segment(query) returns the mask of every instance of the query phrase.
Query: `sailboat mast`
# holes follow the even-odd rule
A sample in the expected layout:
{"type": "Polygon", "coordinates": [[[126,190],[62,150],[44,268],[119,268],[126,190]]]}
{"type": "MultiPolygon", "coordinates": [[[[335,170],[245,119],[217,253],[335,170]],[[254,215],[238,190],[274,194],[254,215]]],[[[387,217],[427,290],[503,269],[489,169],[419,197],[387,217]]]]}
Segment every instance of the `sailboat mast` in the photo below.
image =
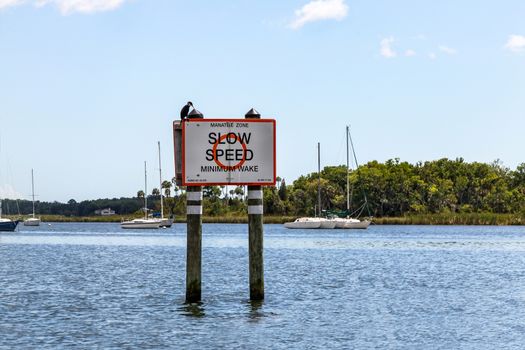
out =
{"type": "Polygon", "coordinates": [[[146,165],[146,161],[144,161],[144,165],[145,181],[144,200],[144,204],[145,208],[144,209],[145,215],[145,219],[147,219],[147,174],[146,165]]]}
{"type": "MultiPolygon", "coordinates": [[[[356,170],[359,166],[358,161],[356,155],[354,146],[350,131],[348,131],[348,134],[350,139],[350,143],[352,150],[353,157],[355,162],[355,164],[356,170]]],[[[363,188],[363,194],[365,205],[367,209],[369,215],[370,217],[370,210],[367,204],[368,203],[366,193],[363,188]]]]}
{"type": "Polygon", "coordinates": [[[321,217],[321,182],[320,163],[320,144],[318,141],[318,209],[319,217],[321,217]]]}
{"type": "Polygon", "coordinates": [[[346,185],[347,205],[347,215],[349,215],[350,211],[350,204],[349,185],[349,126],[346,126],[346,163],[347,167],[346,180],[346,185]]]}
{"type": "Polygon", "coordinates": [[[164,219],[163,212],[163,204],[162,185],[162,180],[161,161],[161,156],[160,145],[160,141],[158,141],[158,149],[159,167],[159,186],[160,196],[161,214],[161,219],[164,219]]]}
{"type": "Polygon", "coordinates": [[[33,210],[32,217],[35,218],[35,203],[34,186],[34,171],[32,168],[31,172],[32,182],[32,208],[33,210]]]}

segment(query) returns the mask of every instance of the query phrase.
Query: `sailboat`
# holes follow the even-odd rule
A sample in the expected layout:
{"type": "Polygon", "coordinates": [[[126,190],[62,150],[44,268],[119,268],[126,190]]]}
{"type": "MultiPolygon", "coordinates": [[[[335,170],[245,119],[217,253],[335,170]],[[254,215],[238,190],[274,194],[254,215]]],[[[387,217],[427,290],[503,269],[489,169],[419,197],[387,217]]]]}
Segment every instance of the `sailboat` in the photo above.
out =
{"type": "MultiPolygon", "coordinates": [[[[356,218],[350,218],[350,207],[349,172],[350,168],[349,163],[349,142],[352,147],[352,151],[356,166],[357,166],[357,159],[351,138],[349,126],[346,126],[347,163],[346,186],[347,197],[346,210],[347,218],[336,218],[332,219],[336,222],[336,228],[341,229],[366,229],[370,224],[370,220],[364,220],[362,221],[356,218]]],[[[366,193],[365,196],[365,203],[357,210],[360,210],[360,214],[367,204],[366,193]]]]}
{"type": "Polygon", "coordinates": [[[35,203],[34,184],[34,176],[33,169],[31,169],[32,185],[32,217],[27,219],[23,222],[25,227],[26,226],[39,226],[41,222],[40,218],[35,217],[35,203]]]}
{"type": "Polygon", "coordinates": [[[320,143],[318,143],[318,203],[316,213],[317,216],[317,209],[319,216],[313,217],[303,217],[299,218],[292,222],[288,222],[284,224],[284,228],[295,229],[332,229],[336,227],[337,222],[334,220],[321,217],[322,210],[321,209],[321,184],[320,161],[320,143]]]}
{"type": "Polygon", "coordinates": [[[164,208],[163,204],[162,185],[162,177],[161,162],[160,141],[158,141],[158,148],[159,168],[159,182],[160,198],[161,210],[160,208],[161,214],[161,223],[160,227],[164,227],[168,228],[172,226],[173,222],[173,218],[164,218],[164,208]]]}
{"type": "Polygon", "coordinates": [[[18,220],[13,221],[13,220],[6,218],[2,218],[2,202],[0,199],[0,231],[7,231],[11,232],[15,230],[19,222],[18,220]]]}
{"type": "Polygon", "coordinates": [[[146,168],[147,164],[145,160],[144,165],[145,184],[144,193],[144,219],[137,219],[126,221],[121,222],[121,228],[126,229],[158,229],[161,224],[161,220],[155,219],[149,219],[147,216],[147,172],[146,168]]]}

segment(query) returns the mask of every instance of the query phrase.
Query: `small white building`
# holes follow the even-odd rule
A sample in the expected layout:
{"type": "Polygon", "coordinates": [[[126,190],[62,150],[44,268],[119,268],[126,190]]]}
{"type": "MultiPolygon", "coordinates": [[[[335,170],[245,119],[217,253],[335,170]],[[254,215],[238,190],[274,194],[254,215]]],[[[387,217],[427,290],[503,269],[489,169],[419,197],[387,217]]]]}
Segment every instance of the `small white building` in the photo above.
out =
{"type": "Polygon", "coordinates": [[[110,208],[106,208],[104,209],[100,209],[95,211],[95,215],[108,216],[115,215],[116,213],[115,211],[110,208]]]}

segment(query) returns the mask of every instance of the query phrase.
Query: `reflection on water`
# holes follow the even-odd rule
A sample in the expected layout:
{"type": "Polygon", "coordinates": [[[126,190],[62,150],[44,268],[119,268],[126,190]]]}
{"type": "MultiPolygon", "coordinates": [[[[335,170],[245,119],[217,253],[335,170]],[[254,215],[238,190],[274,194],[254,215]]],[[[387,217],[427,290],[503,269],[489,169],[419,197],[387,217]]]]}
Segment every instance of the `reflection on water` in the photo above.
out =
{"type": "Polygon", "coordinates": [[[189,316],[198,318],[206,316],[205,315],[205,310],[202,303],[186,303],[181,307],[179,309],[180,313],[185,316],[189,316]]]}
{"type": "Polygon", "coordinates": [[[249,300],[248,299],[247,304],[249,308],[249,320],[252,322],[256,322],[258,321],[265,316],[263,311],[262,308],[264,304],[264,300],[257,300],[255,301],[249,300]]]}
{"type": "Polygon", "coordinates": [[[289,231],[278,225],[265,225],[265,301],[249,302],[247,238],[247,225],[203,225],[202,289],[203,303],[184,305],[185,285],[185,225],[179,224],[168,230],[142,231],[122,231],[118,224],[55,224],[35,228],[21,227],[18,233],[0,233],[0,349],[85,348],[177,348],[188,349],[221,348],[287,349],[378,348],[416,349],[497,348],[521,349],[525,343],[525,227],[393,226],[374,226],[365,231],[289,231]]]}

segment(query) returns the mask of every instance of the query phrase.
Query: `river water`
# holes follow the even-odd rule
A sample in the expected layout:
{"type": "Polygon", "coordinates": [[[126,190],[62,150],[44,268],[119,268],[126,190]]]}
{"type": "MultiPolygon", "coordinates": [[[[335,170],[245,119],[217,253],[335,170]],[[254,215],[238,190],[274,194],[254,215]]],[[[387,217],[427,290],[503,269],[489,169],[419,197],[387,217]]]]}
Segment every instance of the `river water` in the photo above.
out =
{"type": "Polygon", "coordinates": [[[203,226],[203,303],[198,305],[185,305],[185,225],[176,225],[170,229],[154,231],[122,231],[118,224],[53,224],[33,228],[20,226],[19,232],[0,234],[0,349],[91,348],[118,349],[218,349],[353,349],[385,348],[399,349],[522,349],[525,345],[525,227],[395,226],[373,226],[365,231],[286,230],[280,225],[265,225],[265,300],[261,304],[248,301],[248,276],[247,225],[208,224],[203,226]]]}

